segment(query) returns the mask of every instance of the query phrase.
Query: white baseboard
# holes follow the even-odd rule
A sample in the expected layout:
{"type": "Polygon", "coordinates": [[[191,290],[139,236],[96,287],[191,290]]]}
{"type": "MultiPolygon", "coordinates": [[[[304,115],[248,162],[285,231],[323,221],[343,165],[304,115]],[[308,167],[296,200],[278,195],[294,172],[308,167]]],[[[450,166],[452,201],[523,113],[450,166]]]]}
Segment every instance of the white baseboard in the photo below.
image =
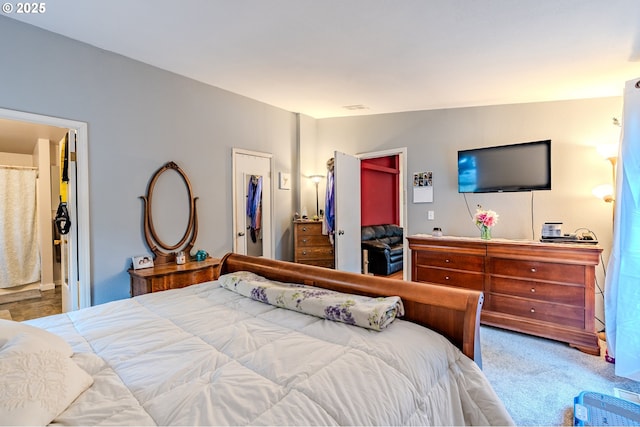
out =
{"type": "Polygon", "coordinates": [[[41,283],[40,286],[40,290],[42,291],[51,290],[55,289],[55,283],[41,283]]]}

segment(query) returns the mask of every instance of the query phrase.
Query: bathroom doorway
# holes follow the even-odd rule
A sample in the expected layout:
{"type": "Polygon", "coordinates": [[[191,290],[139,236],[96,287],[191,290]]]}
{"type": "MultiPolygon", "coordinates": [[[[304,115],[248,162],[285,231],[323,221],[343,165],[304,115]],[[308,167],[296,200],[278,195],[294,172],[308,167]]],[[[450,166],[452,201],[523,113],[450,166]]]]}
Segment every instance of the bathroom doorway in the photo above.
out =
{"type": "Polygon", "coordinates": [[[44,280],[31,287],[36,292],[53,289],[57,283],[63,287],[61,294],[63,311],[70,311],[89,306],[91,301],[89,280],[90,272],[88,197],[87,127],[85,123],[5,109],[0,109],[0,153],[3,153],[1,163],[31,162],[30,168],[37,167],[38,180],[49,183],[48,188],[39,190],[39,197],[48,192],[45,203],[41,203],[44,216],[39,221],[40,230],[38,234],[44,238],[40,248],[41,254],[49,254],[47,264],[42,266],[44,280]],[[68,207],[71,219],[71,227],[68,234],[62,239],[56,234],[53,220],[59,197],[59,176],[56,156],[59,156],[58,145],[67,133],[71,135],[69,147],[72,152],[69,173],[68,207]],[[38,156],[53,160],[30,161],[35,151],[38,156]],[[66,250],[62,248],[61,242],[68,244],[66,250]]]}

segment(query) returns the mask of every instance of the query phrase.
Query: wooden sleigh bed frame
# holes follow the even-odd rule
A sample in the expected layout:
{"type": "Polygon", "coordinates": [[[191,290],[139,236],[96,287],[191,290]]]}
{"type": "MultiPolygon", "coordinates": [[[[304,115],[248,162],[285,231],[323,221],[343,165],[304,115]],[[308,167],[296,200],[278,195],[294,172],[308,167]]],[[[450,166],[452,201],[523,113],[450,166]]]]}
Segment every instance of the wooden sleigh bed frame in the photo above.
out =
{"type": "Polygon", "coordinates": [[[442,334],[480,367],[482,367],[479,333],[480,315],[484,296],[483,292],[431,284],[414,282],[346,272],[308,265],[229,253],[222,258],[220,266],[220,275],[238,271],[249,271],[272,280],[309,285],[329,289],[340,292],[364,295],[373,297],[382,296],[400,296],[403,302],[406,313],[403,319],[423,326],[442,334]]]}

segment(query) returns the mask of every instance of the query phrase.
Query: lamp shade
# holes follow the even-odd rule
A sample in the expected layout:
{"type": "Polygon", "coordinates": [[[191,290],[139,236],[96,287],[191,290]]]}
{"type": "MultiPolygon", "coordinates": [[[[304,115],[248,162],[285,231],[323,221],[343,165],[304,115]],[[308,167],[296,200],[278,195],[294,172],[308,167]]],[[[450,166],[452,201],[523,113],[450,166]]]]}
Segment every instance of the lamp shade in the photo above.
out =
{"type": "Polygon", "coordinates": [[[602,184],[593,188],[592,191],[593,195],[600,199],[604,200],[606,202],[612,202],[614,199],[614,192],[612,184],[602,184]]]}
{"type": "Polygon", "coordinates": [[[613,143],[611,144],[601,144],[596,147],[596,148],[598,152],[602,157],[606,159],[617,158],[618,154],[618,145],[617,143],[613,143]]]}

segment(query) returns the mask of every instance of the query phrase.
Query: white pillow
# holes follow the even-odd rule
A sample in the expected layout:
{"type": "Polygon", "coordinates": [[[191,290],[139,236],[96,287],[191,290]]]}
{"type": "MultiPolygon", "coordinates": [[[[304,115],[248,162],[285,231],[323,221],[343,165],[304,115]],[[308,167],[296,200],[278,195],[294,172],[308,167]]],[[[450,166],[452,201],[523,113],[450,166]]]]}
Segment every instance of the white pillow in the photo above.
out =
{"type": "Polygon", "coordinates": [[[93,383],[92,377],[76,365],[70,357],[73,352],[70,346],[61,338],[44,330],[16,322],[2,321],[0,325],[0,425],[46,425],[62,412],[85,390],[93,383]]]}
{"type": "Polygon", "coordinates": [[[56,348],[67,356],[71,356],[73,353],[71,346],[63,339],[59,336],[37,327],[15,321],[0,319],[0,347],[4,346],[9,341],[16,336],[23,333],[36,337],[44,344],[56,348]]]}

